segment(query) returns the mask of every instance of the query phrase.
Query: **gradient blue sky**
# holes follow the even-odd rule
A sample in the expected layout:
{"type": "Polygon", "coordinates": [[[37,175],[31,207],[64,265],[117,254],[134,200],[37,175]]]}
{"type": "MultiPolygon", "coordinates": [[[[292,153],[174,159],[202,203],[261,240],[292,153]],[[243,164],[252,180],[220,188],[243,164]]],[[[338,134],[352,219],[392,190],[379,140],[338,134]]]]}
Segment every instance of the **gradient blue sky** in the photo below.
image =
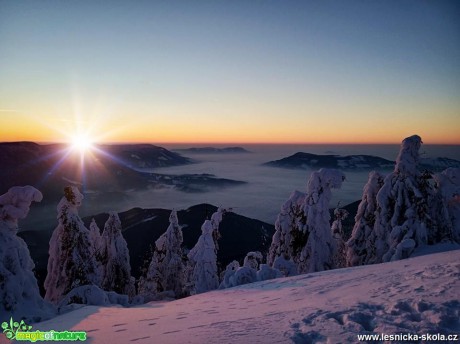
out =
{"type": "Polygon", "coordinates": [[[186,142],[392,142],[399,142],[406,136],[417,133],[428,143],[460,143],[460,2],[455,1],[41,1],[0,0],[0,141],[15,140],[61,141],[76,131],[87,132],[101,141],[186,142]]]}

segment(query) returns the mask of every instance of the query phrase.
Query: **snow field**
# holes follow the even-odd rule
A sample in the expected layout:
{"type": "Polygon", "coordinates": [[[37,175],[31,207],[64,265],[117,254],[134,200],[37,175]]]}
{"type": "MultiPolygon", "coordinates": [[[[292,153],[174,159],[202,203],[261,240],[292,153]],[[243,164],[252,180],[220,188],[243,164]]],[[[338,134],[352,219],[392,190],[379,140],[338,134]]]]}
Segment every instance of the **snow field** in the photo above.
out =
{"type": "Polygon", "coordinates": [[[138,343],[306,343],[357,343],[357,334],[366,333],[427,333],[460,334],[459,314],[460,310],[460,249],[439,253],[387,263],[326,271],[254,283],[223,290],[213,291],[170,302],[155,302],[131,308],[86,306],[44,322],[35,325],[33,329],[87,331],[89,343],[97,344],[138,343]]]}

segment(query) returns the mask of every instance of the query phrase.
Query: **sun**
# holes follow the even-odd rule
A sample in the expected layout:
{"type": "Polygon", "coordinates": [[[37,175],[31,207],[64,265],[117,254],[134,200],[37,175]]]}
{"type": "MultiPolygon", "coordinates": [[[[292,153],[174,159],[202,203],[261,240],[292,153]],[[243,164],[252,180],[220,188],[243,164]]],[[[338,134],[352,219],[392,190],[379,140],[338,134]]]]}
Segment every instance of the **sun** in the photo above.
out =
{"type": "Polygon", "coordinates": [[[92,149],[93,147],[93,141],[89,136],[80,134],[81,135],[76,135],[71,138],[71,148],[78,151],[82,153],[84,153],[92,149]]]}

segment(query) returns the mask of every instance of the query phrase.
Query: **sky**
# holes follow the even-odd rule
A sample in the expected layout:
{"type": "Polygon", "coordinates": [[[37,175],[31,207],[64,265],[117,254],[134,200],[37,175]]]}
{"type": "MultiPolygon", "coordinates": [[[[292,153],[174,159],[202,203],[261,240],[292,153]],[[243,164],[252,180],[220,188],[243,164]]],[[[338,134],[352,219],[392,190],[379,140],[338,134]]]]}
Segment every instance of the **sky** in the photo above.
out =
{"type": "Polygon", "coordinates": [[[460,4],[456,1],[255,1],[100,1],[0,0],[0,141],[29,140],[39,142],[67,141],[76,135],[86,135],[93,140],[105,142],[289,143],[399,143],[406,135],[419,134],[426,143],[460,144],[460,4]]]}

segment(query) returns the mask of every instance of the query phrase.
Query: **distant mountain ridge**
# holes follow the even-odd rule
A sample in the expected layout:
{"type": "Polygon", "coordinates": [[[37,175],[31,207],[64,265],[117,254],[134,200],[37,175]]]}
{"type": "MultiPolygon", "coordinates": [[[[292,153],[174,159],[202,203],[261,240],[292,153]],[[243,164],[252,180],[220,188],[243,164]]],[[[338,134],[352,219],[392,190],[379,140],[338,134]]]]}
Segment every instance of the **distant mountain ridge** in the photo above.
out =
{"type": "Polygon", "coordinates": [[[32,142],[0,143],[0,194],[4,193],[11,187],[17,185],[31,185],[39,189],[48,196],[61,197],[63,188],[70,183],[96,193],[104,193],[125,192],[130,189],[143,190],[147,188],[172,187],[185,192],[202,192],[213,187],[224,187],[243,184],[244,182],[221,178],[217,178],[212,174],[172,175],[138,171],[140,169],[182,165],[192,163],[190,159],[157,146],[145,144],[131,145],[105,145],[97,146],[89,152],[82,158],[80,152],[72,151],[67,145],[59,144],[40,145],[32,142]]]}
{"type": "Polygon", "coordinates": [[[394,167],[394,162],[383,158],[369,155],[351,155],[347,156],[333,155],[320,155],[301,152],[297,152],[291,156],[266,163],[263,165],[287,168],[334,168],[347,170],[370,169],[390,169],[394,167]]]}
{"type": "MultiPolygon", "coordinates": [[[[277,160],[267,162],[262,165],[269,166],[296,169],[302,169],[309,168],[313,169],[326,168],[333,168],[350,171],[369,170],[393,170],[396,162],[379,157],[370,155],[350,155],[346,156],[334,155],[320,155],[302,152],[298,152],[290,156],[277,160]]],[[[419,163],[419,170],[428,170],[434,172],[438,172],[450,167],[460,167],[460,162],[454,159],[444,158],[422,158],[419,163]]]]}
{"type": "Polygon", "coordinates": [[[209,147],[191,147],[193,148],[175,149],[174,151],[186,153],[201,154],[221,154],[242,153],[249,153],[251,152],[242,147],[227,147],[223,148],[209,147]]]}

